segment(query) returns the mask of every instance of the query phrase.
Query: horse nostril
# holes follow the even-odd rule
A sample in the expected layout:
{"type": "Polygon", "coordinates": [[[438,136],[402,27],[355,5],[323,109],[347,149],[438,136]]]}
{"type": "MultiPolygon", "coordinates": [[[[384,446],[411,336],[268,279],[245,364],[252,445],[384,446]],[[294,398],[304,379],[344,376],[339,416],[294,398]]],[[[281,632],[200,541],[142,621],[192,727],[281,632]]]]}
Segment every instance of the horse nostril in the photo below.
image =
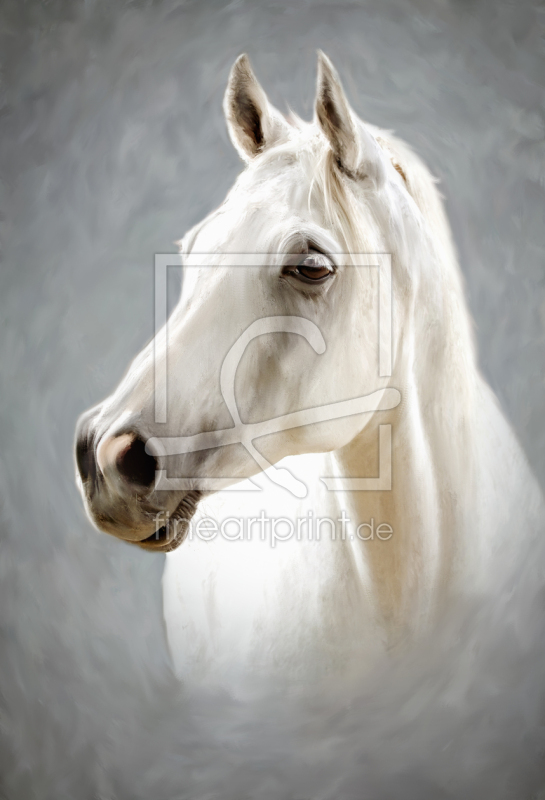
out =
{"type": "Polygon", "coordinates": [[[157,465],[154,457],[146,453],[145,446],[145,442],[139,438],[134,438],[127,448],[123,449],[118,455],[116,459],[116,465],[120,474],[132,483],[142,486],[149,487],[154,480],[157,465]]]}

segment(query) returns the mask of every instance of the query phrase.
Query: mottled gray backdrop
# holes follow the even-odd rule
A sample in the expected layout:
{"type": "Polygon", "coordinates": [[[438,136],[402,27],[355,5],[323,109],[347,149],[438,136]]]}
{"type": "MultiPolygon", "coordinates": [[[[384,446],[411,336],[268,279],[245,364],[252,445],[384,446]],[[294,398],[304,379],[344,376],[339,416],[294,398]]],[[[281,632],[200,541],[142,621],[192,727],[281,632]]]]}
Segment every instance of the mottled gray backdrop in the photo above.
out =
{"type": "MultiPolygon", "coordinates": [[[[539,479],[545,485],[545,276],[544,9],[524,2],[473,2],[466,0],[379,0],[335,2],[178,2],[133,2],[1,0],[0,11],[1,107],[0,114],[1,298],[1,592],[2,792],[8,800],[153,799],[189,797],[185,776],[207,768],[207,758],[184,715],[183,700],[170,672],[161,614],[160,579],[164,557],[149,555],[94,531],[85,516],[73,479],[72,440],[77,415],[114,389],[130,360],[153,334],[152,271],[154,253],[176,251],[172,243],[222,199],[241,166],[227,136],[220,106],[228,71],[237,54],[246,50],[272,102],[285,111],[288,105],[305,118],[311,117],[318,46],[335,62],[354,108],[367,120],[396,131],[420,153],[440,180],[458,247],[479,346],[481,366],[513,424],[539,479]]],[[[279,781],[237,797],[292,798],[279,781]]]]}

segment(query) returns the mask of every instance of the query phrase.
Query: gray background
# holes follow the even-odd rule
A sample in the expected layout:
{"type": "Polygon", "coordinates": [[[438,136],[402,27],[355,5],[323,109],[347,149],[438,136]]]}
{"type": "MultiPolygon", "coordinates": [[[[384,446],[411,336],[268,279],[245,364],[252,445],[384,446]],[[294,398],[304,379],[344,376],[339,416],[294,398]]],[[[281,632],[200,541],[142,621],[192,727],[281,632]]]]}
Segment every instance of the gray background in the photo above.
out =
{"type": "MultiPolygon", "coordinates": [[[[220,106],[228,71],[237,54],[246,50],[273,103],[310,118],[314,94],[316,48],[321,47],[335,62],[355,110],[371,122],[395,130],[422,155],[440,180],[459,251],[478,341],[481,366],[514,426],[538,477],[545,486],[545,399],[543,389],[545,346],[545,182],[543,10],[526,3],[411,0],[370,0],[366,2],[60,2],[3,1],[0,6],[2,90],[0,120],[2,270],[0,275],[2,371],[1,474],[2,503],[1,592],[2,790],[6,798],[154,798],[230,796],[227,782],[216,796],[196,791],[206,760],[194,722],[170,670],[161,616],[160,579],[164,557],[148,555],[94,531],[86,519],[73,481],[72,440],[77,414],[112,391],[131,359],[152,335],[153,253],[175,251],[172,242],[221,201],[241,166],[228,140],[220,106]]],[[[233,791],[235,796],[308,797],[310,790],[284,794],[281,783],[233,791]]],[[[424,797],[422,786],[412,795],[406,782],[397,797],[424,797]]]]}

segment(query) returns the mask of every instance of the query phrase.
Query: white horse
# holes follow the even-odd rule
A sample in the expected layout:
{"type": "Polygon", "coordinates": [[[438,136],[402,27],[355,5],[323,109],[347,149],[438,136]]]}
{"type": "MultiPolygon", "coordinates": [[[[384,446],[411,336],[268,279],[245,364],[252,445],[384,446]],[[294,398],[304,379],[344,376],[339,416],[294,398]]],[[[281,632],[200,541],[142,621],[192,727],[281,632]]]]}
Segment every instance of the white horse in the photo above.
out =
{"type": "Polygon", "coordinates": [[[251,675],[315,676],[372,670],[383,659],[407,652],[426,635],[439,630],[443,614],[469,597],[492,597],[502,579],[497,565],[513,565],[543,508],[540,492],[517,442],[479,371],[454,246],[433,177],[408,147],[392,135],[362,122],[350,107],[331,62],[320,53],[314,123],[284,117],[270,105],[243,55],[231,70],[224,106],[231,139],[247,165],[221,207],[188,233],[180,244],[185,268],[182,296],[169,322],[166,351],[151,344],[137,357],[115,394],[81,418],[77,449],[80,481],[88,512],[99,528],[148,549],[168,552],[164,581],[164,606],[169,641],[179,675],[215,682],[251,675]],[[379,299],[383,274],[367,265],[391,255],[391,368],[381,368],[379,299]],[[154,380],[169,361],[167,385],[154,380]],[[158,401],[169,409],[165,420],[157,421],[158,401]],[[169,513],[178,524],[174,534],[165,522],[169,513]],[[353,479],[375,478],[362,490],[353,479]]]}

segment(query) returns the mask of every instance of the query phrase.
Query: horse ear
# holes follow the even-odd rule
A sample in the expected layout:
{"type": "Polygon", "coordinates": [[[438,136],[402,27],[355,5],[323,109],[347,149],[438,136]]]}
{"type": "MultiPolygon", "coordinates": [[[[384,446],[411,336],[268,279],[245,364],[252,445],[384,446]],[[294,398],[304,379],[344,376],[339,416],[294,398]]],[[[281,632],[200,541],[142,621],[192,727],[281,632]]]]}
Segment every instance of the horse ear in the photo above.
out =
{"type": "Polygon", "coordinates": [[[287,138],[288,124],[277,110],[270,105],[265,93],[254,75],[247,54],[242,54],[235,62],[231,70],[224,98],[223,107],[231,140],[243,159],[249,161],[265,149],[283,138],[287,138]]]}
{"type": "Polygon", "coordinates": [[[346,97],[336,70],[330,60],[322,51],[318,51],[318,68],[317,91],[315,106],[316,118],[321,129],[329,142],[340,168],[351,177],[362,178],[367,177],[373,179],[377,186],[382,185],[386,176],[383,153],[378,143],[373,135],[352,110],[346,97]]]}

